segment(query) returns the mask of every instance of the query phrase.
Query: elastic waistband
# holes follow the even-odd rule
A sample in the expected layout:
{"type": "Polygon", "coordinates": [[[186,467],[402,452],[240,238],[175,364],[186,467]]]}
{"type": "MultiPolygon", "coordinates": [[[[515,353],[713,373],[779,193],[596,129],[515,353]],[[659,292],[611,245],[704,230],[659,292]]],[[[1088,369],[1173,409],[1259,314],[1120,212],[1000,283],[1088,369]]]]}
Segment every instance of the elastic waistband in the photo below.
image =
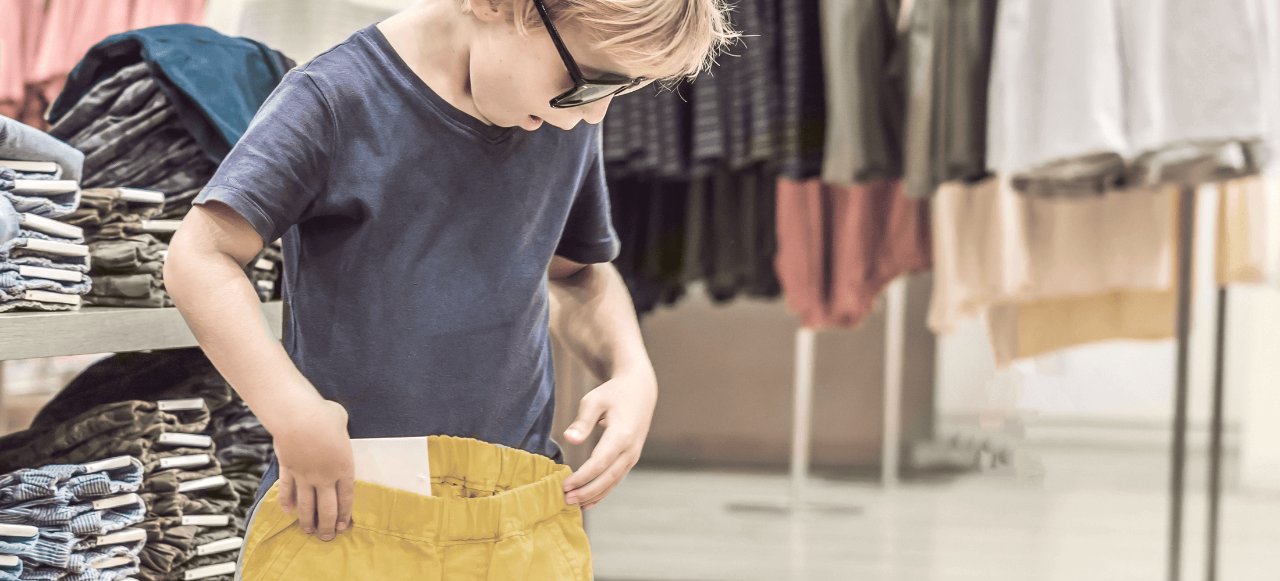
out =
{"type": "MultiPolygon", "coordinates": [[[[427,436],[433,495],[429,497],[361,481],[355,482],[354,526],[427,541],[457,541],[492,540],[527,531],[537,524],[565,512],[577,512],[578,506],[566,504],[562,486],[571,469],[542,455],[467,438],[448,436],[427,436]]],[[[278,497],[278,484],[271,487],[264,500],[275,503],[278,497]]]]}

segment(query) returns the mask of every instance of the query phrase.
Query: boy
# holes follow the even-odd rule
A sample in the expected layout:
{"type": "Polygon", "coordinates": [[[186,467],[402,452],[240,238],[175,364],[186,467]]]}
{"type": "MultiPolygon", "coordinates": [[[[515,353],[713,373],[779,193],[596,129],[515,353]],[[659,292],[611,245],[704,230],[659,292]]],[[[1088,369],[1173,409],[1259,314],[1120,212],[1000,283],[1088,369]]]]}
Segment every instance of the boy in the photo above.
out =
{"type": "Polygon", "coordinates": [[[349,527],[354,493],[350,438],[456,434],[561,459],[560,449],[550,436],[554,390],[548,333],[549,279],[555,287],[557,328],[574,351],[606,382],[585,395],[565,439],[580,445],[599,423],[605,430],[589,461],[564,481],[565,502],[589,508],[608,495],[637,461],[650,424],[658,390],[627,291],[611,264],[619,246],[611,224],[597,128],[613,95],[659,80],[693,76],[731,37],[718,0],[461,0],[425,0],[358,34],[286,76],[200,196],[169,248],[165,285],[210,359],[248,403],[274,437],[277,456],[257,496],[279,479],[281,507],[296,513],[301,530],[328,542],[349,527]],[[267,243],[283,235],[292,319],[283,347],[262,323],[256,294],[241,269],[267,243]]]}

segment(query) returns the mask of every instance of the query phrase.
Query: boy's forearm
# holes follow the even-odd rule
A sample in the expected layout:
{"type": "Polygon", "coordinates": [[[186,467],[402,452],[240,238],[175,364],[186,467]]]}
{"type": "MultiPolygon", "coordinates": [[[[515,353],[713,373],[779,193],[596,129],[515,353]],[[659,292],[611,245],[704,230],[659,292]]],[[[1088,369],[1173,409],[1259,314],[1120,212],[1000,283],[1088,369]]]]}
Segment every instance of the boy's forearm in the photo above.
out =
{"type": "Polygon", "coordinates": [[[552,280],[553,317],[552,328],[556,335],[602,380],[631,375],[652,379],[654,371],[644,344],[629,291],[615,267],[610,264],[595,264],[586,266],[574,274],[552,280]]]}
{"type": "Polygon", "coordinates": [[[166,288],[204,351],[218,370],[242,397],[270,432],[277,435],[288,429],[299,408],[309,401],[320,401],[321,397],[297,369],[271,330],[261,310],[260,300],[235,257],[194,241],[198,237],[180,232],[171,246],[165,267],[166,288]]]}

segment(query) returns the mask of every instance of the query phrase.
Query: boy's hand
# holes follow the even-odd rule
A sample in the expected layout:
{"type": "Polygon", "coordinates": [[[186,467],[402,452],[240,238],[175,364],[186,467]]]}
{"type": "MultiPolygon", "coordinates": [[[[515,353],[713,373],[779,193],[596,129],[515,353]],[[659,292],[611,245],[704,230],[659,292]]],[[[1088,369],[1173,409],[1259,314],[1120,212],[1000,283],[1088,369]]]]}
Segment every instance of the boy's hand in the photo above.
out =
{"type": "Polygon", "coordinates": [[[317,533],[322,540],[329,541],[350,527],[354,488],[354,470],[353,455],[347,428],[348,414],[339,403],[327,400],[317,400],[313,405],[298,411],[288,429],[275,436],[275,449],[280,465],[280,503],[286,512],[296,512],[301,529],[308,534],[317,533]]]}
{"type": "Polygon", "coordinates": [[[577,418],[563,434],[570,443],[577,445],[585,442],[597,423],[606,427],[589,460],[563,482],[567,504],[580,504],[586,510],[598,503],[622,481],[639,459],[649,429],[657,398],[657,383],[651,372],[641,374],[618,376],[592,390],[581,399],[577,418]]]}

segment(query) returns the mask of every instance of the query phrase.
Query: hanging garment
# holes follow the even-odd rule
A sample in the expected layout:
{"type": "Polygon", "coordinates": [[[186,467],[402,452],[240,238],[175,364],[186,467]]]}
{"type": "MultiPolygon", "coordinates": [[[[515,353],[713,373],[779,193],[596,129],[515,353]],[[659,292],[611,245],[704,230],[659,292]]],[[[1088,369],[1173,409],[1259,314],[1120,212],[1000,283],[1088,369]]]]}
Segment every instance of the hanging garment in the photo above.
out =
{"type": "Polygon", "coordinates": [[[354,527],[326,543],[301,531],[295,517],[280,507],[278,486],[272,486],[253,513],[241,559],[240,579],[358,578],[439,580],[458,579],[522,580],[527,579],[588,580],[592,578],[591,554],[579,506],[566,504],[561,484],[572,470],[545,457],[468,438],[428,436],[432,497],[357,481],[354,527]]]}
{"type": "Polygon", "coordinates": [[[988,103],[987,165],[991,171],[1017,174],[1048,163],[1084,155],[1112,153],[1128,157],[1131,149],[1127,139],[1123,76],[1125,72],[1121,57],[1116,0],[1082,0],[1067,2],[1044,2],[1037,0],[1002,0],[998,7],[988,103]]]}
{"type": "Polygon", "coordinates": [[[822,181],[837,185],[893,179],[902,176],[904,98],[901,71],[894,71],[895,57],[901,58],[896,24],[897,0],[824,0],[821,4],[824,73],[826,82],[827,123],[822,171],[822,181]]]}
{"type": "Polygon", "coordinates": [[[898,276],[927,269],[931,264],[928,208],[927,203],[909,199],[903,194],[901,181],[882,182],[846,187],[826,185],[817,180],[798,182],[783,178],[778,180],[778,249],[775,265],[788,305],[807,328],[855,327],[871,312],[876,299],[889,282],[898,276]]]}
{"type": "Polygon", "coordinates": [[[780,93],[781,141],[779,155],[779,169],[782,176],[794,180],[803,180],[818,176],[822,171],[826,124],[825,82],[823,73],[822,26],[817,3],[805,2],[779,7],[780,93]]]}
{"type": "Polygon", "coordinates": [[[1175,324],[1177,195],[1174,186],[1158,190],[1126,190],[1088,198],[1025,198],[1030,272],[1027,285],[1015,300],[991,306],[987,321],[997,365],[1004,366],[1012,362],[1078,346],[1117,339],[1152,340],[1172,338],[1175,324]],[[1076,253],[1065,236],[1088,231],[1090,240],[1076,253]]]}
{"type": "Polygon", "coordinates": [[[124,68],[139,62],[147,63],[166,97],[176,110],[184,128],[190,133],[207,157],[215,163],[221,161],[244,132],[255,113],[292,65],[283,55],[256,41],[224,36],[208,28],[182,24],[149,28],[112,36],[95,45],[71,73],[66,88],[50,109],[49,121],[56,124],[101,81],[108,79],[124,68]]]}
{"type": "Polygon", "coordinates": [[[1025,200],[1014,192],[1007,179],[994,177],[972,185],[956,182],[947,182],[941,185],[932,201],[932,229],[934,274],[928,321],[929,328],[938,333],[950,332],[962,320],[981,314],[989,305],[1010,300],[1027,284],[1030,275],[1027,252],[1024,213],[1025,200]]]}
{"type": "Polygon", "coordinates": [[[1276,265],[1275,254],[1271,254],[1269,238],[1275,238],[1280,236],[1267,230],[1276,227],[1275,223],[1269,222],[1274,213],[1267,206],[1280,205],[1280,190],[1276,190],[1276,178],[1253,176],[1210,185],[1205,187],[1218,190],[1219,202],[1219,217],[1216,244],[1216,281],[1219,286],[1241,283],[1261,283],[1266,281],[1276,265]]]}
{"type": "Polygon", "coordinates": [[[0,20],[0,115],[11,117],[26,122],[42,113],[38,106],[29,106],[27,88],[36,55],[37,44],[45,13],[43,0],[0,0],[0,14],[5,15],[0,20]]]}

